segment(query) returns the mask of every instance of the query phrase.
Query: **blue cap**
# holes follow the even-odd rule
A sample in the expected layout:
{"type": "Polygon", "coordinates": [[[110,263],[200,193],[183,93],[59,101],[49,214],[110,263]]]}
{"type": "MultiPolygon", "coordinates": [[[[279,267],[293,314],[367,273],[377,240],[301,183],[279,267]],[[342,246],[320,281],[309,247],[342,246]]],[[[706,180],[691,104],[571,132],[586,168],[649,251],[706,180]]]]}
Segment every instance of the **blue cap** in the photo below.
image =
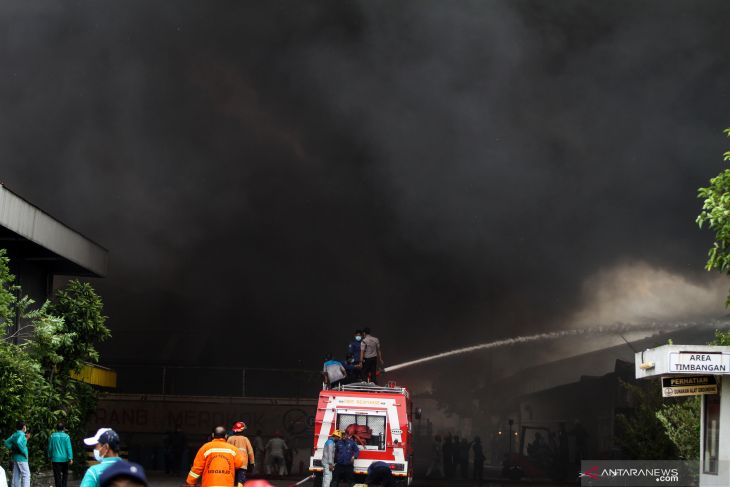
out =
{"type": "Polygon", "coordinates": [[[123,460],[115,462],[102,472],[99,478],[99,487],[107,487],[110,482],[118,477],[122,477],[129,478],[137,482],[146,486],[148,485],[145,473],[143,468],[141,465],[123,460]]]}

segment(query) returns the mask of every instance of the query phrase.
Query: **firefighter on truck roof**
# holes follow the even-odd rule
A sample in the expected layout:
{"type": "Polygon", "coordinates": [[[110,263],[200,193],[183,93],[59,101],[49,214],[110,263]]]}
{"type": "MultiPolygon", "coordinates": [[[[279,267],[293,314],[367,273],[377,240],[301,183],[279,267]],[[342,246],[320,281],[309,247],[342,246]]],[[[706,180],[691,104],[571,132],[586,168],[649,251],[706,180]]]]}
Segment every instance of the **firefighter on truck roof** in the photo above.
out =
{"type": "Polygon", "coordinates": [[[214,429],[212,441],[203,445],[197,453],[192,467],[187,477],[186,483],[193,486],[201,480],[201,487],[231,487],[235,486],[236,470],[242,468],[244,460],[242,455],[237,448],[226,441],[226,431],[224,427],[219,426],[214,429]]]}

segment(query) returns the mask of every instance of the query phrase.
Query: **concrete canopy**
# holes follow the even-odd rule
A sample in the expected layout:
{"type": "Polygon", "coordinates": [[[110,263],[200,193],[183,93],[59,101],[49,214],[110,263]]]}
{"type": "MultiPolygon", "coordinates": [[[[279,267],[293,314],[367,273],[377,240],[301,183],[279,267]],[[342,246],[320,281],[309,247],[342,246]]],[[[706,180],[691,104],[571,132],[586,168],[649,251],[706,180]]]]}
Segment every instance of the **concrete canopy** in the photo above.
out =
{"type": "Polygon", "coordinates": [[[43,262],[53,274],[95,277],[106,276],[108,263],[108,251],[104,248],[72,229],[0,184],[0,248],[7,248],[11,253],[22,255],[25,260],[43,262]]]}

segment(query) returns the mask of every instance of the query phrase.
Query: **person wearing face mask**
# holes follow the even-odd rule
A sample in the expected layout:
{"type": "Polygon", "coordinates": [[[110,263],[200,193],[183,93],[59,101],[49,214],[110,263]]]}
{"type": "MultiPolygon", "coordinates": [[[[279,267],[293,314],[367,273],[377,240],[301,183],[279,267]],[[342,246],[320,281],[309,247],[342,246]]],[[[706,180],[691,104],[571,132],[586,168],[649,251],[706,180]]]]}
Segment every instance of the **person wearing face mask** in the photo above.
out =
{"type": "Polygon", "coordinates": [[[83,440],[85,445],[94,447],[93,453],[95,458],[99,463],[90,467],[86,472],[81,482],[80,487],[99,487],[101,474],[108,468],[117,462],[124,461],[119,457],[120,439],[117,433],[110,428],[100,428],[93,437],[87,438],[83,440]]]}
{"type": "Polygon", "coordinates": [[[361,342],[363,337],[361,329],[356,329],[354,334],[354,338],[352,342],[348,344],[347,353],[346,352],[347,362],[346,368],[348,372],[348,382],[351,383],[361,382],[361,364],[360,360],[361,354],[361,342]]]}

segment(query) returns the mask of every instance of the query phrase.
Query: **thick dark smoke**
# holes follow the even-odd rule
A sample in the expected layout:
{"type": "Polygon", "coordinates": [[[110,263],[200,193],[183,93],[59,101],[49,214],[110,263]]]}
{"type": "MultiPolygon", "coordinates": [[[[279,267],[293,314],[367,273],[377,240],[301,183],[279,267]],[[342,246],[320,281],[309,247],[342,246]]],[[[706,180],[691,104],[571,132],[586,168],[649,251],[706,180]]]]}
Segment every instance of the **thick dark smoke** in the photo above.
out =
{"type": "Polygon", "coordinates": [[[637,262],[699,281],[708,237],[695,229],[696,189],[720,168],[730,91],[728,2],[483,1],[473,2],[37,2],[11,1],[0,6],[2,76],[0,80],[0,177],[9,187],[111,249],[110,276],[96,283],[105,298],[115,339],[103,347],[103,361],[293,367],[316,364],[325,350],[340,350],[356,325],[370,325],[384,343],[389,363],[492,338],[557,328],[586,304],[582,283],[600,271],[637,262]]]}

